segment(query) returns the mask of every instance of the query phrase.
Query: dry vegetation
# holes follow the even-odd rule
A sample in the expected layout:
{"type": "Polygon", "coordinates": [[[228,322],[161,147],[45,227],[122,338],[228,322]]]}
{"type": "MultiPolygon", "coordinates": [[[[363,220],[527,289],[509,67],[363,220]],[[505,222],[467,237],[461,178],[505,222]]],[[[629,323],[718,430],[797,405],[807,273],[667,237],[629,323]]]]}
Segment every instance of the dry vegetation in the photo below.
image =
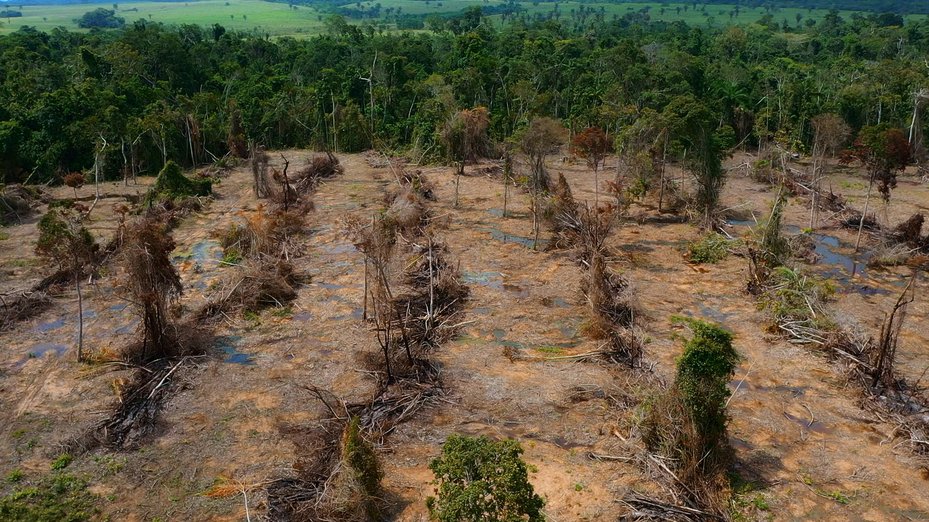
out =
{"type": "MultiPolygon", "coordinates": [[[[520,142],[524,152],[499,161],[482,160],[481,131],[459,143],[461,126],[481,128],[479,111],[448,122],[446,141],[458,163],[448,168],[414,166],[395,158],[255,151],[251,162],[212,182],[217,200],[196,192],[206,185],[168,171],[136,208],[100,205],[94,211],[75,209],[63,253],[85,244],[80,226],[104,245],[21,283],[2,295],[0,329],[17,350],[41,337],[29,328],[53,314],[80,319],[88,337],[86,363],[52,355],[20,365],[8,356],[3,393],[31,390],[0,419],[17,429],[34,429],[21,412],[36,408],[62,435],[41,435],[45,453],[28,452],[9,435],[7,466],[34,466],[54,448],[73,454],[96,486],[119,491],[112,514],[185,518],[264,516],[274,520],[410,520],[428,517],[425,498],[432,490],[429,463],[453,433],[521,439],[532,483],[553,519],[703,520],[749,517],[848,519],[871,509],[888,518],[899,501],[918,513],[929,509],[917,495],[929,440],[919,321],[925,321],[924,281],[918,270],[929,250],[922,212],[909,203],[865,233],[859,257],[867,275],[828,272],[830,252],[816,231],[836,235],[842,252],[852,251],[866,194],[837,195],[836,162],[821,156],[811,168],[774,149],[761,158],[734,158],[716,210],[696,212],[696,224],[685,224],[678,218],[699,183],[662,159],[663,137],[642,130],[649,157],[598,156],[596,135],[571,149],[586,161],[550,161],[565,139],[559,127],[541,123],[520,142]],[[84,302],[98,314],[118,302],[136,319],[126,334],[104,345],[91,316],[74,312],[74,282],[84,282],[84,302]],[[844,497],[861,483],[810,466],[830,458],[867,469],[866,485],[890,492],[890,501],[844,497]],[[236,335],[255,357],[240,365],[224,362],[216,343],[236,335]],[[54,378],[85,395],[97,413],[48,393],[54,378]],[[745,207],[760,215],[747,230],[725,225],[718,217],[745,207]],[[97,460],[124,454],[132,470],[103,475],[97,460]],[[619,203],[601,198],[599,173],[615,163],[620,175],[604,184],[619,203]],[[186,488],[169,484],[175,467],[189,467],[198,479],[186,488]],[[879,294],[857,294],[854,285],[890,281],[879,294]],[[147,468],[161,473],[151,501],[140,500],[150,480],[147,468]],[[826,447],[857,447],[860,456],[838,455],[826,447]],[[177,511],[163,511],[171,494],[181,499],[177,511]],[[112,215],[105,231],[96,224],[105,211],[112,215]],[[797,396],[776,395],[781,388],[802,389],[797,396]],[[214,244],[215,259],[195,249],[214,244]],[[734,473],[755,485],[748,494],[734,473]],[[706,219],[716,231],[697,230],[706,219]]],[[[78,196],[92,189],[75,183],[57,195],[78,196]]],[[[45,258],[65,259],[48,246],[45,258]]]]}

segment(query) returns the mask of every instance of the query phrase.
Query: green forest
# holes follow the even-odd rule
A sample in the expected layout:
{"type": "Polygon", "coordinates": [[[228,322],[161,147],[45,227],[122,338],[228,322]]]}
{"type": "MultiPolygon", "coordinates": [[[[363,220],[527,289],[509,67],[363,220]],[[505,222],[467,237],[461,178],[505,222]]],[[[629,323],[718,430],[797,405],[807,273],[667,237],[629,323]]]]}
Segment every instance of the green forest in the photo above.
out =
{"type": "Polygon", "coordinates": [[[157,173],[169,159],[188,167],[246,154],[245,143],[269,148],[310,147],[350,153],[371,148],[407,152],[418,161],[447,156],[438,137],[441,124],[458,109],[484,107],[489,111],[491,138],[503,143],[536,116],[555,117],[573,131],[596,125],[614,136],[639,123],[652,122],[672,130],[673,152],[684,155],[688,128],[711,132],[721,149],[777,142],[798,153],[811,149],[811,119],[823,113],[838,113],[853,130],[880,123],[907,130],[914,121],[914,94],[927,85],[926,53],[929,49],[929,20],[904,23],[898,15],[856,15],[844,18],[835,11],[820,21],[789,27],[768,14],[753,24],[716,29],[650,21],[637,12],[613,21],[590,21],[583,30],[572,30],[556,20],[527,23],[516,19],[500,28],[486,22],[480,8],[471,8],[424,31],[379,34],[370,27],[365,30],[334,14],[326,18],[326,34],[304,40],[267,38],[230,31],[218,25],[170,27],[138,21],[118,30],[80,33],[57,29],[47,33],[25,28],[0,38],[0,170],[3,182],[58,181],[70,172],[96,169],[111,180],[138,173],[157,173]]]}

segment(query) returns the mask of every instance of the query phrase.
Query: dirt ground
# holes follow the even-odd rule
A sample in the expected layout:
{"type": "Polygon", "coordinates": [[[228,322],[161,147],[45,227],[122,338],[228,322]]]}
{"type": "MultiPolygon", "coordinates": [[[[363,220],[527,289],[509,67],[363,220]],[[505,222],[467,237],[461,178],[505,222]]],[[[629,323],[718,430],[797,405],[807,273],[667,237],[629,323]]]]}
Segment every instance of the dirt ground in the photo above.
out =
{"type": "MultiPolygon", "coordinates": [[[[424,499],[432,493],[430,463],[450,433],[517,438],[522,442],[536,491],[546,499],[545,514],[553,521],[614,520],[626,512],[619,500],[629,491],[661,492],[654,479],[635,463],[590,458],[594,455],[629,456],[639,451],[629,436],[636,410],[617,406],[615,399],[640,395],[642,377],[619,367],[558,357],[594,351],[598,344],[581,334],[588,315],[580,289],[582,272],[568,254],[532,249],[528,195],[510,189],[507,218],[502,217],[503,185],[477,168],[460,179],[460,205],[454,208],[455,178],[452,168],[424,167],[423,172],[437,187],[432,213],[471,290],[461,334],[435,352],[450,399],[399,426],[380,449],[393,520],[429,520],[424,499]]],[[[215,351],[183,375],[182,388],[165,404],[156,433],[138,449],[114,452],[100,450],[77,457],[68,469],[88,478],[103,514],[113,520],[241,520],[264,512],[263,484],[290,473],[297,453],[292,433],[325,415],[320,405],[301,385],[316,385],[351,401],[369,396],[375,383],[359,369],[362,355],[378,350],[374,335],[362,320],[363,258],[346,235],[346,219],[368,219],[382,207],[383,193],[394,179],[390,169],[373,167],[360,155],[340,155],[346,174],[323,183],[313,197],[315,208],[308,216],[310,231],[294,262],[310,278],[287,309],[268,310],[256,317],[232,317],[218,326],[215,351]],[[215,484],[240,483],[247,495],[208,495],[215,484]]],[[[732,384],[730,437],[737,459],[733,472],[756,485],[760,502],[738,508],[747,520],[929,520],[927,465],[894,438],[895,429],[859,407],[860,394],[823,355],[774,336],[746,288],[748,262],[734,255],[715,265],[689,265],[682,252],[700,233],[696,226],[658,218],[653,201],[634,203],[631,214],[609,237],[613,266],[634,284],[644,316],[645,358],[655,379],[670,379],[685,333],[669,320],[675,314],[716,321],[734,332],[742,360],[732,384]]],[[[127,372],[111,365],[78,365],[75,357],[77,297],[66,290],[48,311],[0,336],[0,477],[21,469],[28,478],[45,474],[64,443],[104,418],[115,399],[114,388],[127,372]]],[[[229,270],[214,234],[258,208],[245,165],[214,186],[215,200],[203,211],[189,216],[174,230],[176,262],[185,284],[182,306],[191,310],[217,291],[229,270]]],[[[908,269],[877,270],[857,265],[876,241],[868,237],[862,254],[853,254],[855,233],[823,222],[819,229],[823,260],[807,268],[834,280],[839,292],[829,307],[842,322],[874,335],[908,279],[908,269]]],[[[85,295],[85,343],[93,352],[114,353],[134,337],[138,320],[114,287],[115,274],[105,271],[85,295]]],[[[3,229],[10,237],[0,242],[0,293],[22,291],[50,271],[33,253],[39,210],[33,219],[3,229]]],[[[747,233],[751,222],[768,214],[777,191],[732,169],[723,196],[733,237],[747,233]]],[[[920,279],[898,353],[898,370],[911,381],[919,380],[929,364],[927,281],[920,279]]],[[[903,177],[888,206],[876,205],[879,217],[894,225],[929,205],[929,186],[915,177],[903,177]]],[[[139,186],[105,184],[89,228],[104,239],[116,229],[113,205],[145,190],[148,178],[139,186]]],[[[551,174],[564,173],[579,201],[594,201],[594,176],[581,162],[551,162],[551,174]]],[[[835,168],[828,183],[860,209],[867,188],[859,171],[835,168]]],[[[787,226],[807,227],[808,203],[795,197],[786,209],[787,226]]],[[[283,151],[293,165],[305,161],[310,151],[283,151]]],[[[55,198],[74,197],[67,187],[51,190],[55,198]]],[[[734,168],[752,158],[741,154],[727,163],[734,168]]],[[[79,198],[92,200],[93,186],[79,189],[79,198]]]]}

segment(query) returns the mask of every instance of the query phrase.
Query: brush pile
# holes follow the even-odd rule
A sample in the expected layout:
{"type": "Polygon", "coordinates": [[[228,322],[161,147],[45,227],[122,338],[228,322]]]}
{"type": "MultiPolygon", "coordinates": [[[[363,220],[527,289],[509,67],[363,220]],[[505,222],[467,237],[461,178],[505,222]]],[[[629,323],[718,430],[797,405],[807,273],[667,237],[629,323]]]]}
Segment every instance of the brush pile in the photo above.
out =
{"type": "Polygon", "coordinates": [[[305,445],[297,476],[274,481],[267,489],[270,515],[274,520],[304,520],[361,521],[378,519],[379,475],[373,450],[369,448],[352,458],[350,447],[362,447],[347,441],[381,441],[397,427],[423,408],[440,402],[445,394],[438,370],[429,359],[430,353],[455,333],[460,324],[459,311],[469,292],[453,263],[448,260],[448,247],[426,229],[431,187],[418,171],[411,175],[404,172],[398,179],[402,184],[385,197],[386,209],[368,223],[356,221],[347,224],[356,246],[365,255],[365,320],[371,323],[381,354],[369,354],[368,365],[378,381],[370,400],[350,405],[315,387],[305,387],[326,407],[330,416],[315,429],[306,431],[303,436],[314,443],[305,445]]]}
{"type": "Polygon", "coordinates": [[[582,283],[582,290],[587,300],[591,316],[585,328],[587,334],[592,338],[604,341],[603,356],[610,361],[635,367],[640,363],[643,352],[643,341],[635,332],[637,312],[635,302],[635,293],[627,279],[612,271],[607,265],[603,253],[597,253],[592,256],[589,268],[582,283]]]}
{"type": "Polygon", "coordinates": [[[34,210],[37,204],[42,200],[46,198],[39,189],[28,187],[21,185],[0,185],[0,225],[18,222],[28,217],[34,210]]]}
{"type": "Polygon", "coordinates": [[[28,291],[10,295],[0,295],[0,333],[12,329],[16,323],[32,318],[50,308],[51,304],[51,300],[46,292],[40,291],[28,291]]]}

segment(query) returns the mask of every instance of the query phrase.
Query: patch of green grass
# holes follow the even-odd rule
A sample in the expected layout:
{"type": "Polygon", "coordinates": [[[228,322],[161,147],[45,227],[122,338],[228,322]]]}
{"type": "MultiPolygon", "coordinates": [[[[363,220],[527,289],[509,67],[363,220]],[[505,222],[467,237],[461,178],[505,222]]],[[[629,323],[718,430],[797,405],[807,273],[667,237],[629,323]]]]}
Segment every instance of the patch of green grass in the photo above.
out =
{"type": "Polygon", "coordinates": [[[293,315],[293,311],[292,307],[288,306],[276,308],[271,311],[271,315],[280,318],[288,318],[293,315]]]}
{"type": "Polygon", "coordinates": [[[0,232],[0,241],[7,240],[11,237],[10,236],[8,233],[1,231],[0,232]]]}
{"type": "Polygon", "coordinates": [[[58,456],[51,464],[51,470],[60,470],[64,469],[70,465],[73,460],[73,458],[69,453],[65,453],[58,456]]]}
{"type": "MultiPolygon", "coordinates": [[[[329,14],[304,5],[290,6],[285,3],[256,0],[195,0],[188,2],[167,2],[163,1],[124,3],[117,3],[116,15],[125,18],[127,25],[141,19],[171,25],[196,24],[206,28],[219,23],[228,30],[251,32],[276,37],[304,38],[326,32],[325,21],[329,14]]],[[[692,25],[717,27],[751,24],[759,20],[766,12],[763,7],[740,7],[737,14],[734,5],[711,5],[695,8],[689,3],[637,2],[633,3],[581,2],[543,2],[523,1],[518,3],[529,16],[549,14],[557,5],[564,23],[571,23],[570,13],[583,8],[598,11],[602,8],[607,19],[648,9],[650,20],[668,22],[682,21],[692,25]]],[[[32,26],[44,32],[61,26],[73,31],[87,31],[77,28],[76,20],[85,13],[98,8],[113,9],[113,3],[97,3],[22,6],[22,17],[0,20],[0,35],[15,31],[24,26],[32,26]]],[[[459,13],[468,6],[485,5],[481,0],[437,0],[426,3],[420,0],[373,0],[360,3],[366,9],[379,2],[383,16],[387,8],[401,9],[404,16],[459,13]]],[[[773,13],[778,24],[785,19],[796,28],[796,15],[801,14],[803,23],[808,19],[820,19],[829,11],[822,9],[779,8],[773,13]]],[[[389,30],[395,30],[395,24],[382,16],[373,19],[365,19],[363,23],[377,23],[389,30]]],[[[780,37],[786,40],[803,39],[804,35],[781,33],[780,37]]],[[[500,26],[502,20],[500,14],[486,17],[488,22],[500,26]]],[[[357,3],[345,2],[345,7],[356,9],[357,3]]],[[[847,19],[853,11],[842,11],[840,15],[847,19]]],[[[921,19],[921,15],[906,15],[906,19],[921,19]]],[[[348,23],[359,24],[360,20],[348,19],[348,23]]]]}
{"type": "Polygon", "coordinates": [[[688,256],[691,262],[699,264],[715,264],[725,259],[729,255],[731,243],[728,239],[717,233],[709,233],[698,240],[690,243],[688,246],[688,256]]]}
{"type": "Polygon", "coordinates": [[[125,457],[118,457],[111,455],[103,455],[101,456],[95,456],[94,461],[102,466],[102,475],[105,476],[113,475],[121,471],[125,465],[126,461],[125,457]]]}
{"type": "Polygon", "coordinates": [[[12,483],[18,483],[23,479],[24,475],[23,470],[15,469],[8,474],[6,478],[7,482],[12,483]]]}
{"type": "Polygon", "coordinates": [[[81,522],[93,519],[99,514],[99,510],[95,507],[96,497],[88,491],[86,481],[73,475],[58,473],[54,473],[34,482],[24,483],[21,478],[12,490],[4,492],[0,500],[0,520],[7,522],[81,522]]]}
{"type": "Polygon", "coordinates": [[[242,260],[242,256],[239,250],[235,248],[229,248],[224,250],[223,255],[221,262],[223,264],[237,264],[242,260]]]}

